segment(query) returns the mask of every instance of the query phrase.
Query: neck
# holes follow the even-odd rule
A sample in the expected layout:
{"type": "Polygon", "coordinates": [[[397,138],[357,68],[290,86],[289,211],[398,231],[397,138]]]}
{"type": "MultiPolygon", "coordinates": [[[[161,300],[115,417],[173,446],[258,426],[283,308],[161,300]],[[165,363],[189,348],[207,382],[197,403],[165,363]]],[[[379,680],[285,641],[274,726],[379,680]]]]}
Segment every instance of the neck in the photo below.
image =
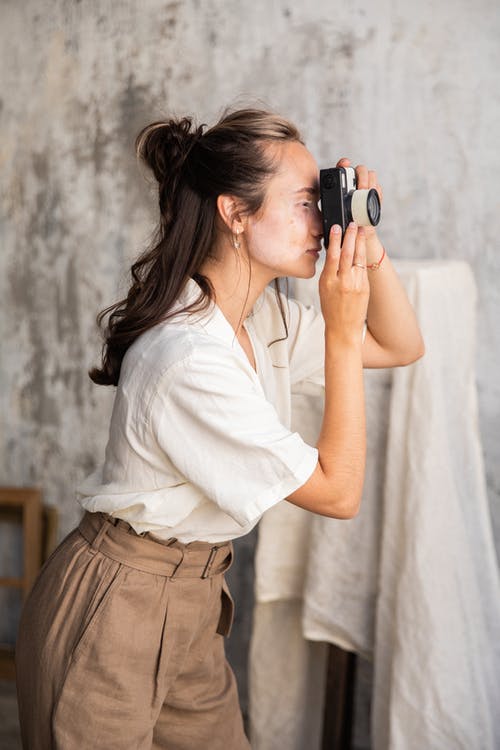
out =
{"type": "Polygon", "coordinates": [[[205,262],[199,271],[209,279],[215,291],[216,303],[238,336],[247,317],[251,312],[256,301],[271,279],[268,274],[263,274],[256,265],[252,264],[251,275],[248,258],[236,257],[235,253],[227,253],[223,260],[210,259],[205,262]]]}

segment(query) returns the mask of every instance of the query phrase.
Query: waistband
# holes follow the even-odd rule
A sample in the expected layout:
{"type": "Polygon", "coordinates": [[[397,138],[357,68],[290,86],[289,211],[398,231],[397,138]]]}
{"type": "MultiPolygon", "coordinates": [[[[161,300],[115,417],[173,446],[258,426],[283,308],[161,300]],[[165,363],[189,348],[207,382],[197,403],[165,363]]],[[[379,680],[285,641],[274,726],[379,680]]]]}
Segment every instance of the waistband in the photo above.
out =
{"type": "Polygon", "coordinates": [[[90,549],[93,554],[99,551],[114,560],[130,567],[146,572],[172,578],[206,578],[226,571],[232,563],[233,555],[233,545],[231,541],[214,545],[209,542],[193,542],[184,544],[174,539],[163,542],[137,534],[128,523],[101,512],[92,513],[87,510],[78,527],[80,533],[90,545],[90,549]]]}

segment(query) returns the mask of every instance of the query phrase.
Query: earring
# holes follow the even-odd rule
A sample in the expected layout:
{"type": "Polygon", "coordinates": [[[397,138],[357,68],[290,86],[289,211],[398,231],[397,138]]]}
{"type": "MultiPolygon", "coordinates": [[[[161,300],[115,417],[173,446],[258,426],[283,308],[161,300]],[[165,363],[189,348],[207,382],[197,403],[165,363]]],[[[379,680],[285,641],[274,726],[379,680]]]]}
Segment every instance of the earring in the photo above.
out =
{"type": "Polygon", "coordinates": [[[238,238],[239,233],[237,230],[236,234],[233,234],[232,237],[233,246],[235,250],[239,250],[241,246],[241,244],[238,238]]]}

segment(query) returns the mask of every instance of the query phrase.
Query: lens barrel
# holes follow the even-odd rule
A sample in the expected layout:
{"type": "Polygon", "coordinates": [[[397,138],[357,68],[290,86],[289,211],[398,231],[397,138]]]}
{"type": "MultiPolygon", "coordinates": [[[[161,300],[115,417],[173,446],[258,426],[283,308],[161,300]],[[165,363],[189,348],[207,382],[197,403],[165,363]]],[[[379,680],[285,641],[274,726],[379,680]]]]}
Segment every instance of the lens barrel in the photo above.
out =
{"type": "Polygon", "coordinates": [[[378,224],[380,220],[381,208],[378,193],[375,188],[367,189],[352,190],[346,197],[346,212],[350,220],[354,221],[360,226],[374,226],[378,224]]]}

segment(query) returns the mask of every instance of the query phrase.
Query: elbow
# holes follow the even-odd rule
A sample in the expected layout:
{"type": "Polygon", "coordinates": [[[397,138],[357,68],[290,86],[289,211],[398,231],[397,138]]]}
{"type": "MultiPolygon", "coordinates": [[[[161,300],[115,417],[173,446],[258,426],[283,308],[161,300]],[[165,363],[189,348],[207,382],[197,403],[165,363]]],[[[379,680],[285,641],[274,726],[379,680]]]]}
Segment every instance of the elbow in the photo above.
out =
{"type": "Polygon", "coordinates": [[[359,507],[355,508],[357,509],[353,509],[344,511],[336,511],[328,516],[338,520],[352,520],[358,515],[359,511],[359,507]]]}
{"type": "Polygon", "coordinates": [[[350,506],[345,509],[340,513],[334,516],[340,520],[351,520],[357,517],[359,513],[360,507],[360,502],[350,506]]]}
{"type": "Polygon", "coordinates": [[[356,517],[359,512],[361,504],[361,493],[359,496],[347,498],[347,495],[343,495],[342,500],[339,501],[338,497],[332,499],[328,507],[323,514],[331,518],[334,518],[338,520],[350,520],[356,517]]]}
{"type": "Polygon", "coordinates": [[[319,460],[315,470],[309,480],[286,498],[289,502],[318,515],[343,520],[352,519],[358,514],[362,497],[364,477],[364,459],[361,455],[350,461],[351,466],[342,470],[338,466],[332,471],[333,476],[323,471],[321,460],[319,460]]]}
{"type": "Polygon", "coordinates": [[[423,357],[425,353],[425,346],[422,336],[419,340],[415,346],[410,358],[405,364],[411,364],[415,362],[423,357]]]}
{"type": "Polygon", "coordinates": [[[412,343],[411,347],[407,347],[404,351],[402,351],[398,357],[398,366],[406,366],[412,364],[422,358],[425,353],[425,346],[423,338],[420,335],[417,340],[412,343]]]}

